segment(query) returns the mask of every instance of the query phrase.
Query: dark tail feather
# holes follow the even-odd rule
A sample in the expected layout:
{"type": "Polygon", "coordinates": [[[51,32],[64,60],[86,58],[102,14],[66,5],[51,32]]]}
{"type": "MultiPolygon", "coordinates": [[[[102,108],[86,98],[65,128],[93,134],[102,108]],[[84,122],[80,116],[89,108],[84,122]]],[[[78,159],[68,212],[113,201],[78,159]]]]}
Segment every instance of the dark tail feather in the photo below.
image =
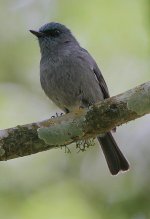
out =
{"type": "Polygon", "coordinates": [[[102,148],[104,154],[110,171],[112,175],[116,175],[120,170],[125,171],[129,169],[129,164],[128,162],[120,150],[115,141],[111,133],[112,132],[108,132],[102,137],[98,137],[98,139],[102,148]]]}

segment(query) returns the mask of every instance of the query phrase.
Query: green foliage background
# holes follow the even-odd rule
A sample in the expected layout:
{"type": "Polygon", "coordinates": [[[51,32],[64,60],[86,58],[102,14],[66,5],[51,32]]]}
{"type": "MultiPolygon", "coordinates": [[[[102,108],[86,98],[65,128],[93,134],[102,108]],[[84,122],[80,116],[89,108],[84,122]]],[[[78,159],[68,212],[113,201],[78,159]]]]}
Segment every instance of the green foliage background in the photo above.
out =
{"type": "MultiPolygon", "coordinates": [[[[67,25],[78,39],[83,47],[87,48],[95,58],[101,69],[107,82],[111,94],[115,95],[149,80],[150,70],[150,39],[150,0],[144,0],[106,0],[81,1],[65,0],[11,0],[0,0],[0,122],[1,129],[44,119],[60,111],[47,99],[40,86],[39,79],[39,65],[40,55],[37,42],[28,30],[37,28],[50,21],[57,21],[67,25]]],[[[105,219],[109,218],[122,219],[145,219],[150,218],[150,174],[149,170],[150,162],[150,117],[146,116],[117,129],[115,136],[118,143],[130,161],[131,170],[125,174],[120,174],[116,177],[112,177],[109,172],[99,146],[93,147],[83,153],[78,153],[71,145],[72,154],[66,154],[64,150],[53,150],[18,159],[0,163],[0,218],[5,219],[71,219],[105,219]]]]}

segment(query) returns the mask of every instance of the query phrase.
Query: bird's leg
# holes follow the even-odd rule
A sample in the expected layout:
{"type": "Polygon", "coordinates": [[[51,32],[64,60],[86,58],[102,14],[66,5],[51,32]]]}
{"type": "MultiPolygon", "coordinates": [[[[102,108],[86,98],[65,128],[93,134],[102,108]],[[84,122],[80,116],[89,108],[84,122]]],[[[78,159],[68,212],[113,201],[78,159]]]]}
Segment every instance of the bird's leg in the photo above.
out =
{"type": "Polygon", "coordinates": [[[57,113],[56,111],[56,115],[51,116],[52,120],[54,118],[60,117],[58,116],[63,116],[65,114],[61,112],[62,113],[57,113]]]}

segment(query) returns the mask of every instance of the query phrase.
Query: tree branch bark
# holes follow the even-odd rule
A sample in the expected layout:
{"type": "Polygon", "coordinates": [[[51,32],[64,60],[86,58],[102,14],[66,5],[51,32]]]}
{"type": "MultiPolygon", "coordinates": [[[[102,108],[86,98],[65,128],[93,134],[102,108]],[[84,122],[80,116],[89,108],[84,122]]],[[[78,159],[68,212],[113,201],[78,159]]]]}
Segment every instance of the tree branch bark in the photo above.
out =
{"type": "Polygon", "coordinates": [[[32,154],[43,151],[62,146],[68,145],[76,141],[86,139],[93,138],[110,130],[117,126],[121,125],[137,118],[141,117],[146,114],[150,113],[150,82],[146,82],[148,83],[143,84],[123,93],[105,100],[96,104],[92,106],[88,109],[80,109],[68,114],[55,118],[16,127],[3,130],[0,130],[0,160],[7,160],[32,154]]]}

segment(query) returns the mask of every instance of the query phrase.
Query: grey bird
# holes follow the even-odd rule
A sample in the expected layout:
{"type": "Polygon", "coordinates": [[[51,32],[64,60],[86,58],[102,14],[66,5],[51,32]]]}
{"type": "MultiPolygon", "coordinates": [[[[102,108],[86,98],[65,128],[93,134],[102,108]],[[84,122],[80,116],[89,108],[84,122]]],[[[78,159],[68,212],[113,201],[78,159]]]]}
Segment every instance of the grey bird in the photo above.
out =
{"type": "MultiPolygon", "coordinates": [[[[41,53],[40,70],[40,77],[41,85],[44,91],[49,98],[61,109],[65,112],[68,113],[78,108],[83,107],[87,107],[106,98],[109,98],[109,92],[105,81],[95,61],[92,57],[86,50],[81,47],[76,39],[72,34],[70,30],[65,26],[59,23],[52,22],[42,26],[38,31],[30,30],[31,33],[35,35],[38,39],[41,53]]],[[[103,151],[110,171],[112,175],[116,175],[120,171],[125,171],[129,169],[129,164],[117,145],[110,131],[101,136],[97,137],[99,141],[103,151]]]]}

